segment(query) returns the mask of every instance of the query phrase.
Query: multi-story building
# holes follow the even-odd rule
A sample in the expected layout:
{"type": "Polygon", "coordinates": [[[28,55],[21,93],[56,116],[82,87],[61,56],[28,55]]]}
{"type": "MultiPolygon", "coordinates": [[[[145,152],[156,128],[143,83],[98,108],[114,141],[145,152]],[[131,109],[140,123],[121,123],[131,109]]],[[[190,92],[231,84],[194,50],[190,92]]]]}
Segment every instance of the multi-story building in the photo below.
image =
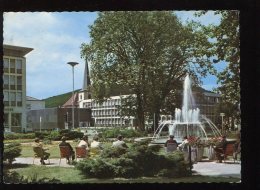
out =
{"type": "Polygon", "coordinates": [[[26,60],[25,55],[32,51],[32,48],[16,46],[8,45],[3,44],[3,63],[4,67],[3,82],[4,107],[4,130],[7,131],[19,132],[26,131],[26,60]]]}

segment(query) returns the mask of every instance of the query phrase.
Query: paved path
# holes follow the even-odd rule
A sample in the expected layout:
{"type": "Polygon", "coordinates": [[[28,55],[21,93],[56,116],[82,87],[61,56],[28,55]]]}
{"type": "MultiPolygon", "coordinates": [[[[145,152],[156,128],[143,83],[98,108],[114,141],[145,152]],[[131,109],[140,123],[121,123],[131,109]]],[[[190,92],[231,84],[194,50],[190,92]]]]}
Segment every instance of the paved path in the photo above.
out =
{"type": "MultiPolygon", "coordinates": [[[[234,177],[241,178],[241,164],[236,162],[236,163],[231,162],[233,161],[228,161],[225,163],[217,163],[213,161],[209,162],[210,161],[203,161],[193,165],[193,175],[215,176],[230,177],[234,177]]],[[[16,158],[16,160],[12,163],[32,164],[33,164],[33,158],[31,157],[29,158],[16,158]]],[[[59,166],[60,159],[55,158],[57,159],[50,159],[50,163],[49,165],[48,160],[45,161],[46,165],[44,166],[48,167],[59,166]]],[[[61,159],[60,167],[75,167],[72,165],[68,165],[70,164],[66,163],[66,159],[61,159]]],[[[40,165],[40,159],[36,158],[34,162],[35,165],[40,165]]]]}
{"type": "Polygon", "coordinates": [[[234,177],[241,178],[241,164],[237,162],[235,163],[232,162],[234,161],[228,161],[225,163],[217,163],[213,161],[214,162],[207,162],[203,161],[205,162],[198,162],[198,163],[193,165],[194,176],[195,175],[200,175],[215,176],[230,177],[234,177]]]}

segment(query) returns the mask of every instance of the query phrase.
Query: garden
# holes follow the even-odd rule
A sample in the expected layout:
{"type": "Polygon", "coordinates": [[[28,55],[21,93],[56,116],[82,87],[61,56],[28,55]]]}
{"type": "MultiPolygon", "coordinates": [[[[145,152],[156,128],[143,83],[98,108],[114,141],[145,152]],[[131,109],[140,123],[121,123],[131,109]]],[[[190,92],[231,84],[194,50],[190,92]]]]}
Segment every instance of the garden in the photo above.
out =
{"type": "Polygon", "coordinates": [[[99,130],[99,136],[104,148],[102,153],[92,158],[80,160],[72,163],[73,167],[68,168],[55,166],[51,167],[25,164],[12,163],[17,157],[33,157],[32,143],[35,137],[42,139],[43,145],[49,149],[50,158],[60,159],[59,146],[61,136],[66,136],[73,148],[77,146],[79,140],[84,134],[77,131],[61,130],[63,131],[40,132],[24,134],[9,134],[5,136],[4,145],[4,182],[7,183],[105,183],[126,182],[149,183],[157,182],[164,183],[184,181],[192,181],[196,179],[202,181],[226,181],[230,182],[237,181],[237,178],[230,178],[226,179],[218,177],[193,176],[188,163],[184,162],[184,158],[182,152],[176,151],[170,154],[166,154],[164,150],[159,146],[148,146],[149,141],[134,142],[135,138],[147,135],[145,133],[133,130],[123,129],[113,129],[109,130],[99,130]],[[118,134],[123,134],[129,149],[111,148],[112,143],[116,138],[118,134]]]}

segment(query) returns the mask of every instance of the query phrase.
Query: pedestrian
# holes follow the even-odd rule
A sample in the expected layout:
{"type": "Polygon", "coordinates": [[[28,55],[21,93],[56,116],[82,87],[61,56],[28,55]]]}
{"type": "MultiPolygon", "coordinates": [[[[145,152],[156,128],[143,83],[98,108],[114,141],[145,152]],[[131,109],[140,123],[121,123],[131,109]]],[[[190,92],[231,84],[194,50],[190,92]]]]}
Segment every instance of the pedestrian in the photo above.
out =
{"type": "Polygon", "coordinates": [[[176,150],[177,148],[177,141],[175,140],[173,135],[170,135],[168,140],[165,142],[165,146],[166,152],[172,152],[176,150]]]}

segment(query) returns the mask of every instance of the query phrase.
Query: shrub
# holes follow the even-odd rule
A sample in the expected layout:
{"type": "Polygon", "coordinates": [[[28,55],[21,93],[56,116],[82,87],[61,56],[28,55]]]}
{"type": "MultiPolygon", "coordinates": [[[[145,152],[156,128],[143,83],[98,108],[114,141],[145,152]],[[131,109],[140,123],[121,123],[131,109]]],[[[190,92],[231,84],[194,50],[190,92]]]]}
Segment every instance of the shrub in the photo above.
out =
{"type": "Polygon", "coordinates": [[[35,138],[35,134],[33,133],[24,133],[26,134],[22,133],[15,133],[11,134],[4,134],[4,138],[7,140],[22,139],[33,139],[35,138]]]}
{"type": "Polygon", "coordinates": [[[62,135],[57,131],[52,131],[48,134],[49,135],[45,137],[49,139],[52,140],[61,140],[62,135]]]}
{"type": "Polygon", "coordinates": [[[113,148],[104,149],[100,157],[96,160],[84,160],[76,164],[76,168],[82,171],[86,175],[90,177],[96,177],[100,178],[109,177],[128,177],[151,176],[163,176],[174,177],[185,176],[190,175],[188,163],[184,162],[184,158],[183,153],[179,151],[175,151],[174,153],[165,155],[161,155],[157,153],[159,147],[148,147],[147,142],[139,142],[134,145],[130,148],[126,150],[113,148]]]}
{"type": "Polygon", "coordinates": [[[132,129],[125,129],[116,128],[112,129],[104,130],[101,135],[102,135],[103,138],[116,138],[120,133],[124,138],[128,138],[137,137],[146,136],[146,133],[144,132],[132,129]]]}
{"type": "Polygon", "coordinates": [[[50,133],[50,132],[45,131],[43,132],[37,132],[39,131],[35,132],[35,137],[41,139],[47,138],[50,133]]]}
{"type": "Polygon", "coordinates": [[[116,167],[104,159],[101,159],[99,158],[95,160],[88,159],[88,160],[81,161],[76,164],[76,168],[80,169],[87,177],[107,178],[111,178],[115,176],[116,171],[116,167]]]}
{"type": "Polygon", "coordinates": [[[65,136],[66,136],[68,140],[74,140],[72,139],[82,138],[84,134],[84,133],[76,131],[71,131],[67,129],[66,129],[59,131],[60,137],[65,136]]]}
{"type": "Polygon", "coordinates": [[[20,156],[21,154],[21,147],[19,143],[12,143],[8,144],[4,144],[4,149],[3,160],[7,160],[9,164],[13,164],[12,163],[15,159],[15,158],[20,156]]]}
{"type": "Polygon", "coordinates": [[[127,152],[127,149],[118,147],[113,148],[111,147],[109,148],[105,148],[102,152],[100,156],[103,158],[119,158],[119,157],[127,152]]]}

